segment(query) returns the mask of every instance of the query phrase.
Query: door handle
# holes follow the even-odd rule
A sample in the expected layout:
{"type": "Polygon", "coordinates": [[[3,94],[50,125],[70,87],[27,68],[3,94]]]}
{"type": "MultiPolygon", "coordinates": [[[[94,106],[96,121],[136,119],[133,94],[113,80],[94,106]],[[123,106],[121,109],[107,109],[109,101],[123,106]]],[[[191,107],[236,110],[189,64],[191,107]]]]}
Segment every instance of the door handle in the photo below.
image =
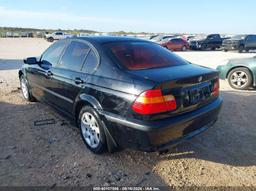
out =
{"type": "Polygon", "coordinates": [[[79,78],[75,78],[74,82],[75,80],[75,84],[79,85],[77,84],[83,84],[85,82],[83,80],[79,78]]]}
{"type": "Polygon", "coordinates": [[[46,74],[46,76],[50,77],[54,74],[50,71],[47,71],[46,74]]]}

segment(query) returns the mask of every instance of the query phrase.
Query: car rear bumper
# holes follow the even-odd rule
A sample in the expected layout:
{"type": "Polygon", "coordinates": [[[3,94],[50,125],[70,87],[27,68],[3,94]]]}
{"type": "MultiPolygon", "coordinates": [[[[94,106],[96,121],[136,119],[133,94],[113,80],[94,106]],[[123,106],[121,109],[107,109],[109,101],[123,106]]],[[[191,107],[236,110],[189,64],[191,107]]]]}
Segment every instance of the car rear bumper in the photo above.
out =
{"type": "Polygon", "coordinates": [[[105,113],[104,115],[108,121],[106,121],[108,128],[109,132],[116,144],[124,148],[131,148],[139,150],[148,151],[148,152],[153,151],[162,150],[167,148],[182,141],[186,140],[196,135],[201,133],[216,122],[222,103],[222,99],[218,98],[213,102],[205,106],[194,111],[170,118],[156,121],[149,122],[141,121],[132,121],[126,120],[116,116],[110,115],[105,113]]]}

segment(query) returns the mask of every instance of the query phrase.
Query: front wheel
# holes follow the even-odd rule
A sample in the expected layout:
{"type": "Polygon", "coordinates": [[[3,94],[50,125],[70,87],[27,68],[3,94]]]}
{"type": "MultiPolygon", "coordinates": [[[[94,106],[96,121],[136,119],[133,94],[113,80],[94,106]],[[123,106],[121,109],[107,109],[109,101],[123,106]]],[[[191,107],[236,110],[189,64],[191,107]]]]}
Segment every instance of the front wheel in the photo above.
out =
{"type": "Polygon", "coordinates": [[[31,93],[30,89],[29,88],[28,83],[24,76],[22,75],[20,78],[20,85],[24,99],[31,102],[34,101],[35,101],[35,99],[31,93]]]}
{"type": "Polygon", "coordinates": [[[241,67],[233,69],[230,73],[229,71],[228,77],[228,81],[231,87],[235,89],[237,89],[244,90],[249,88],[252,84],[252,77],[250,72],[247,68],[241,67]]]}
{"type": "Polygon", "coordinates": [[[54,40],[54,38],[52,37],[50,37],[46,40],[49,42],[53,42],[54,40]]]}
{"type": "Polygon", "coordinates": [[[78,123],[80,130],[81,136],[87,148],[96,154],[100,154],[106,151],[107,145],[104,130],[104,125],[96,111],[91,107],[89,106],[84,106],[81,110],[78,119],[78,123]]]}

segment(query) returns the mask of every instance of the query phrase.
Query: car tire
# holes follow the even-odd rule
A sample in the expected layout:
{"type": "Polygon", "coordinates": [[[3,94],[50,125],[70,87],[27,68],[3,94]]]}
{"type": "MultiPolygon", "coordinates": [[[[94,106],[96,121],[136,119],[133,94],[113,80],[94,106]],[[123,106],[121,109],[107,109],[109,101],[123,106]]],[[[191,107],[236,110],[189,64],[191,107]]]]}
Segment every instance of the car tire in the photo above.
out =
{"type": "Polygon", "coordinates": [[[207,44],[202,44],[201,47],[202,50],[206,50],[207,48],[207,44]]]}
{"type": "Polygon", "coordinates": [[[244,45],[240,45],[238,49],[238,52],[241,53],[244,51],[244,45]]]}
{"type": "Polygon", "coordinates": [[[228,52],[228,50],[227,49],[223,49],[224,52],[228,52]]]}
{"type": "Polygon", "coordinates": [[[84,106],[80,111],[77,123],[79,127],[81,136],[84,143],[89,150],[96,154],[101,154],[105,152],[107,148],[106,137],[105,138],[104,127],[104,123],[100,118],[98,113],[92,107],[88,106],[84,106]]]}
{"type": "Polygon", "coordinates": [[[22,94],[25,100],[31,102],[35,101],[36,100],[33,96],[30,89],[27,81],[25,77],[23,76],[25,75],[21,75],[20,78],[20,85],[22,92],[22,94]]]}
{"type": "Polygon", "coordinates": [[[182,51],[186,51],[187,49],[186,45],[185,47],[184,45],[181,49],[182,51]]]}
{"type": "Polygon", "coordinates": [[[240,68],[236,68],[230,71],[227,78],[230,86],[235,89],[244,90],[248,89],[252,84],[252,77],[251,73],[248,69],[243,67],[238,67],[240,68]]]}
{"type": "Polygon", "coordinates": [[[54,38],[52,37],[50,37],[46,40],[49,42],[53,42],[54,40],[54,38]]]}

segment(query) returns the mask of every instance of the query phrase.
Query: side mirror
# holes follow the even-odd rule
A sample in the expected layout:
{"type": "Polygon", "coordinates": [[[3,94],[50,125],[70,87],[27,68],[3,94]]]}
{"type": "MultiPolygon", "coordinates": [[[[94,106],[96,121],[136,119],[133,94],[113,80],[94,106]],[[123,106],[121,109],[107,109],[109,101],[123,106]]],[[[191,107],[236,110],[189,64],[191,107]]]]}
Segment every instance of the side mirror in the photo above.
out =
{"type": "Polygon", "coordinates": [[[37,58],[35,57],[29,57],[23,60],[24,63],[29,65],[38,64],[37,58]]]}
{"type": "Polygon", "coordinates": [[[44,60],[40,62],[39,66],[46,70],[50,69],[52,66],[53,65],[49,62],[44,60]]]}

